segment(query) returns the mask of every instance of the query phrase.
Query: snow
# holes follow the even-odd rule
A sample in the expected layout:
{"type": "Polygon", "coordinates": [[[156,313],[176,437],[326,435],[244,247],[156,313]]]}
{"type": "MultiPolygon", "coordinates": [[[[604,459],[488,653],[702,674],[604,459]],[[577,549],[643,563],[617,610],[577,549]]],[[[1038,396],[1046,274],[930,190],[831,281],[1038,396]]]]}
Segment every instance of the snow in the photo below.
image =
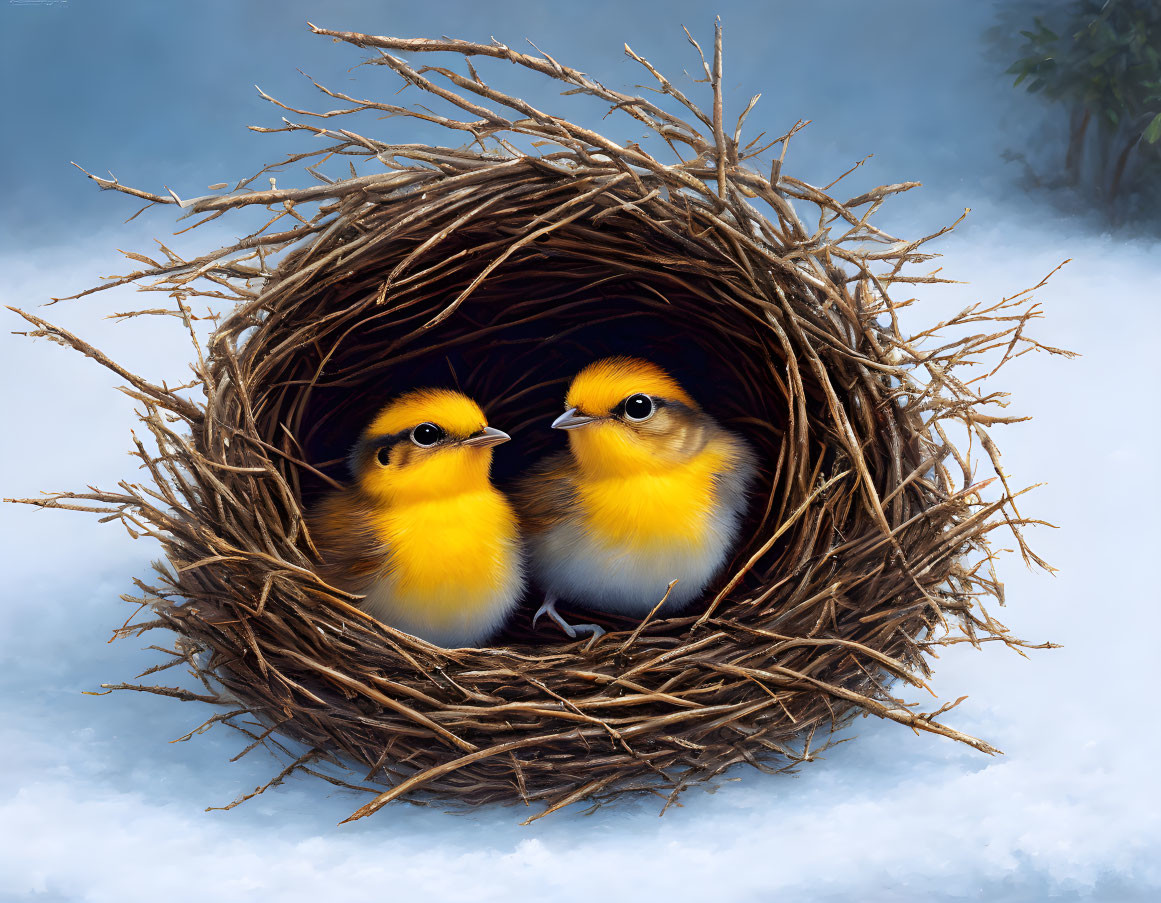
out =
{"type": "MultiPolygon", "coordinates": [[[[4,576],[0,595],[0,901],[230,901],[259,893],[281,903],[325,899],[540,900],[703,900],[921,901],[1152,900],[1161,897],[1161,798],[1154,761],[1161,738],[1153,706],[1161,607],[1153,566],[1161,540],[1158,470],[1161,307],[1161,243],[1054,214],[1051,207],[1014,189],[999,156],[1006,145],[1051,151],[1033,101],[1015,97],[977,38],[991,15],[989,4],[891,2],[763,5],[723,0],[732,109],[765,90],[746,127],[779,135],[799,116],[816,120],[792,145],[786,171],[825,183],[871,150],[877,157],[849,178],[851,192],[919,177],[929,186],[884,207],[885,226],[903,238],[930,233],[972,206],[966,222],[938,243],[945,274],[971,284],[923,288],[914,316],[933,323],[978,300],[991,302],[1035,284],[1065,258],[1074,258],[1037,293],[1047,314],[1032,329],[1038,340],[1082,353],[1075,361],[1029,354],[1006,367],[993,386],[1012,392],[1010,412],[1036,417],[993,432],[1016,483],[1045,482],[1022,500],[1025,513],[1057,524],[1032,531],[1033,548],[1061,570],[1054,576],[1026,570],[1016,555],[1001,563],[1010,607],[993,613],[1028,641],[1061,643],[1053,652],[950,647],[936,664],[937,703],[970,696],[947,721],[1005,750],[998,758],[875,719],[857,720],[846,741],[791,777],[738,769],[712,793],[695,788],[661,819],[658,800],[631,801],[584,816],[574,808],[521,828],[527,810],[496,808],[459,816],[400,804],[338,828],[363,798],[300,778],[229,811],[212,811],[270,779],[278,766],[259,752],[231,765],[241,739],[222,729],[172,744],[211,714],[195,706],[135,693],[87,696],[104,682],[128,681],[159,659],[139,641],[104,642],[133,610],[119,599],[158,551],[91,516],[0,505],[4,576]],[[814,57],[823,45],[845,49],[824,67],[814,57]]],[[[453,33],[484,41],[490,33],[515,46],[524,36],[619,88],[642,78],[620,55],[622,39],[672,75],[691,65],[678,22],[704,36],[709,14],[697,0],[674,0],[667,31],[648,4],[607,3],[591,17],[528,1],[478,7],[449,25],[445,4],[410,7],[343,0],[328,23],[307,0],[277,5],[206,0],[207,13],[123,0],[133,27],[112,27],[104,4],[4,9],[5,111],[29,138],[4,146],[0,298],[76,331],[140,374],[174,382],[188,379],[189,343],[172,317],[116,322],[105,318],[144,300],[127,289],[42,309],[36,305],[125,268],[112,249],[145,250],[172,229],[168,210],[120,224],[136,207],[69,176],[68,159],[158,191],[163,182],[192,197],[208,183],[249,173],[274,156],[243,124],[277,125],[277,112],[236,99],[253,82],[285,89],[297,64],[341,90],[358,55],[308,35],[302,21],[407,35],[453,33]],[[220,65],[207,66],[174,51],[173,35],[216,48],[220,65]]],[[[65,349],[8,334],[27,328],[19,317],[0,310],[0,496],[138,478],[129,450],[133,404],[99,366],[65,349]]],[[[384,97],[381,71],[349,90],[384,97]]],[[[206,248],[212,234],[171,239],[180,248],[206,248]]]]}
{"type": "MultiPolygon", "coordinates": [[[[741,768],[712,793],[693,790],[660,820],[653,800],[617,805],[588,816],[568,811],[522,828],[523,809],[490,808],[465,817],[400,805],[351,826],[335,827],[361,801],[349,793],[300,779],[231,811],[206,812],[265,782],[275,765],[261,754],[228,765],[240,744],[224,731],[169,745],[206,717],[194,707],[129,693],[94,698],[81,692],[134,676],[156,659],[132,641],[103,642],[130,610],[119,598],[157,551],[85,515],[1,507],[7,558],[0,638],[0,745],[7,751],[0,779],[0,898],[117,901],[238,897],[258,888],[282,901],[310,900],[322,893],[426,895],[451,900],[635,898],[641,892],[672,899],[766,900],[779,893],[809,894],[812,899],[1149,899],[1161,889],[1159,802],[1153,760],[1159,733],[1146,696],[1157,677],[1158,594],[1147,575],[1157,544],[1156,401],[1148,395],[1161,373],[1153,342],[1161,327],[1155,269],[1157,243],[1089,234],[1069,222],[1037,227],[1023,211],[994,208],[989,225],[973,224],[943,244],[948,270],[973,284],[926,291],[926,316],[935,317],[1034,284],[1068,254],[1075,258],[1038,293],[1047,308],[1036,337],[1083,353],[1077,360],[1021,358],[1006,375],[1014,409],[1036,418],[1000,432],[1007,467],[1017,480],[1047,482],[1025,499],[1025,509],[1060,526],[1034,532],[1034,547],[1061,570],[1055,577],[1027,571],[1014,555],[1004,563],[1009,606],[999,617],[1027,640],[1059,642],[1064,648],[1020,657],[1002,648],[953,647],[939,661],[934,685],[945,699],[970,694],[950,721],[1006,751],[996,759],[874,719],[857,721],[851,738],[793,776],[767,776],[741,768]]],[[[124,477],[130,408],[94,364],[55,346],[4,334],[3,355],[5,496],[124,477]]],[[[179,378],[186,352],[176,321],[113,323],[101,317],[132,300],[124,293],[41,310],[155,377],[179,378]]],[[[41,298],[110,267],[108,235],[99,235],[57,269],[59,247],[1,260],[9,300],[41,298]]]]}

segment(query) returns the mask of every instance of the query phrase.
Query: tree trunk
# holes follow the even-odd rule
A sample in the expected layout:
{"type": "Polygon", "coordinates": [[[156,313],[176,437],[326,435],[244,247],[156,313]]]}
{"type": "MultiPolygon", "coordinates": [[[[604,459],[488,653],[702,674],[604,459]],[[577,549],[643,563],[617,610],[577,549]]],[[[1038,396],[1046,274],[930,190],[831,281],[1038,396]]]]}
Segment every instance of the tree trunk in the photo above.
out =
{"type": "Polygon", "coordinates": [[[1086,107],[1079,107],[1074,109],[1070,117],[1070,138],[1065,161],[1065,175],[1068,184],[1074,185],[1079,181],[1081,160],[1083,156],[1085,138],[1091,117],[1091,110],[1086,107]]]}
{"type": "Polygon", "coordinates": [[[1108,198],[1108,208],[1110,217],[1116,222],[1117,214],[1116,206],[1124,173],[1132,151],[1142,139],[1142,134],[1138,133],[1129,138],[1117,159],[1111,180],[1108,198]]]}
{"type": "Polygon", "coordinates": [[[1117,129],[1111,127],[1104,116],[1098,115],[1093,151],[1094,158],[1087,177],[1084,179],[1085,187],[1093,198],[1094,204],[1108,210],[1108,193],[1111,182],[1111,173],[1113,166],[1114,148],[1119,146],[1117,142],[1117,129]]]}

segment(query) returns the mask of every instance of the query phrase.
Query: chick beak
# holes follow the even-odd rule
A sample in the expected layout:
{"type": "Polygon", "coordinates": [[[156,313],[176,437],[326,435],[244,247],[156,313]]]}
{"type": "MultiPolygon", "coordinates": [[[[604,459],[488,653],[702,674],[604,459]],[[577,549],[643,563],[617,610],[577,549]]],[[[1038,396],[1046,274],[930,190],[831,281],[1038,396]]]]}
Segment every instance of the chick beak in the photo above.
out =
{"type": "Polygon", "coordinates": [[[594,422],[597,418],[578,413],[577,408],[573,407],[568,409],[551,423],[551,428],[567,430],[575,429],[590,423],[594,422]]]}
{"type": "Polygon", "coordinates": [[[489,427],[485,428],[463,440],[461,444],[465,446],[474,447],[487,447],[497,445],[509,441],[511,437],[506,433],[497,429],[489,427]]]}

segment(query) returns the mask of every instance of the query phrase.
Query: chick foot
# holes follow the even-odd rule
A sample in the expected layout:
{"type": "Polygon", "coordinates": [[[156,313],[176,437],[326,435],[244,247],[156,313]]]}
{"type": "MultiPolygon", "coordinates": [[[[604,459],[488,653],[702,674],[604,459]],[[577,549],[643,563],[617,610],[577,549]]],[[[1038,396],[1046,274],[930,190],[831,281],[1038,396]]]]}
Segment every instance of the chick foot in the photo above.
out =
{"type": "Polygon", "coordinates": [[[547,615],[560,626],[569,637],[575,639],[580,634],[590,634],[592,638],[590,643],[605,634],[606,630],[595,624],[569,624],[556,609],[556,597],[548,595],[544,603],[533,616],[532,622],[534,629],[541,615],[547,615]]]}

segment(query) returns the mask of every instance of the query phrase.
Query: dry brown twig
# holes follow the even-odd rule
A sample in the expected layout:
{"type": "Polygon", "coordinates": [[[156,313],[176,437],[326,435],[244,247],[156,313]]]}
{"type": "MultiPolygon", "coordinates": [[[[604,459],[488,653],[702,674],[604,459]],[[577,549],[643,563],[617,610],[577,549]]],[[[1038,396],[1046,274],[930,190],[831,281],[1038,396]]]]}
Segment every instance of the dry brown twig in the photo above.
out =
{"type": "Polygon", "coordinates": [[[161,542],[169,563],[129,601],[152,609],[153,621],[121,627],[119,637],[164,627],[179,634],[178,655],[206,692],[134,683],[116,686],[230,706],[182,739],[222,722],[288,759],[270,787],[299,771],[376,795],[351,817],[363,817],[394,799],[542,804],[546,813],[584,798],[598,805],[622,793],[653,792],[667,799],[742,762],[777,771],[814,758],[855,714],[870,714],[996,752],[989,744],[951,728],[892,695],[895,678],[924,688],[934,647],[967,641],[1026,646],[986,613],[983,601],[1002,597],[988,536],[1005,527],[1031,562],[1014,496],[989,433],[1005,400],[959,374],[983,357],[1047,350],[1025,334],[1038,309],[1026,294],[969,310],[913,337],[902,332],[891,285],[947,280],[901,272],[932,257],[924,239],[903,242],[867,222],[882,202],[916,184],[885,185],[844,202],[783,173],[787,145],[801,123],[768,145],[739,147],[744,110],[731,134],[722,101],[722,34],[702,64],[713,102],[708,114],[629,47],[625,49],[657,83],[657,101],[616,92],[545,54],[522,54],[503,45],[314,31],[377,53],[371,60],[435,99],[441,111],[357,99],[318,87],[349,106],[317,114],[269,101],[309,122],[256,131],[299,131],[331,142],[282,162],[308,163],[309,187],[249,189],[270,167],[227,192],[183,200],[90,175],[100,186],[195,215],[266,206],[267,225],[242,240],[187,261],[163,245],[164,261],[129,253],[143,268],[90,291],[131,282],[173,296],[177,307],[118,314],[178,316],[193,336],[189,298],[237,303],[196,356],[198,398],[136,377],[75,336],[27,313],[32,333],[74,347],[126,379],[154,445],[135,444],[151,482],[21,501],[101,513],[161,542]],[[661,360],[700,355],[703,367],[688,378],[717,416],[744,433],[768,462],[742,544],[706,612],[620,624],[592,645],[530,633],[523,615],[493,649],[442,650],[378,624],[318,577],[301,510],[313,495],[340,479],[343,445],[389,392],[448,372],[518,438],[516,465],[541,453],[568,373],[630,333],[661,360]],[[674,159],[667,163],[638,142],[617,142],[488,85],[471,60],[500,59],[562,83],[647,127],[674,159]],[[469,143],[453,147],[386,143],[331,124],[365,111],[442,127],[469,143]],[[956,428],[982,445],[1003,486],[998,499],[982,500],[972,457],[950,439],[956,428]],[[444,66],[418,67],[399,55],[450,54],[467,62],[468,76],[444,66]],[[748,162],[781,144],[768,178],[748,162]],[[351,164],[339,178],[320,171],[340,160],[351,164]],[[800,212],[810,206],[819,216],[814,230],[800,212]],[[352,783],[336,767],[365,775],[352,783]]]}

